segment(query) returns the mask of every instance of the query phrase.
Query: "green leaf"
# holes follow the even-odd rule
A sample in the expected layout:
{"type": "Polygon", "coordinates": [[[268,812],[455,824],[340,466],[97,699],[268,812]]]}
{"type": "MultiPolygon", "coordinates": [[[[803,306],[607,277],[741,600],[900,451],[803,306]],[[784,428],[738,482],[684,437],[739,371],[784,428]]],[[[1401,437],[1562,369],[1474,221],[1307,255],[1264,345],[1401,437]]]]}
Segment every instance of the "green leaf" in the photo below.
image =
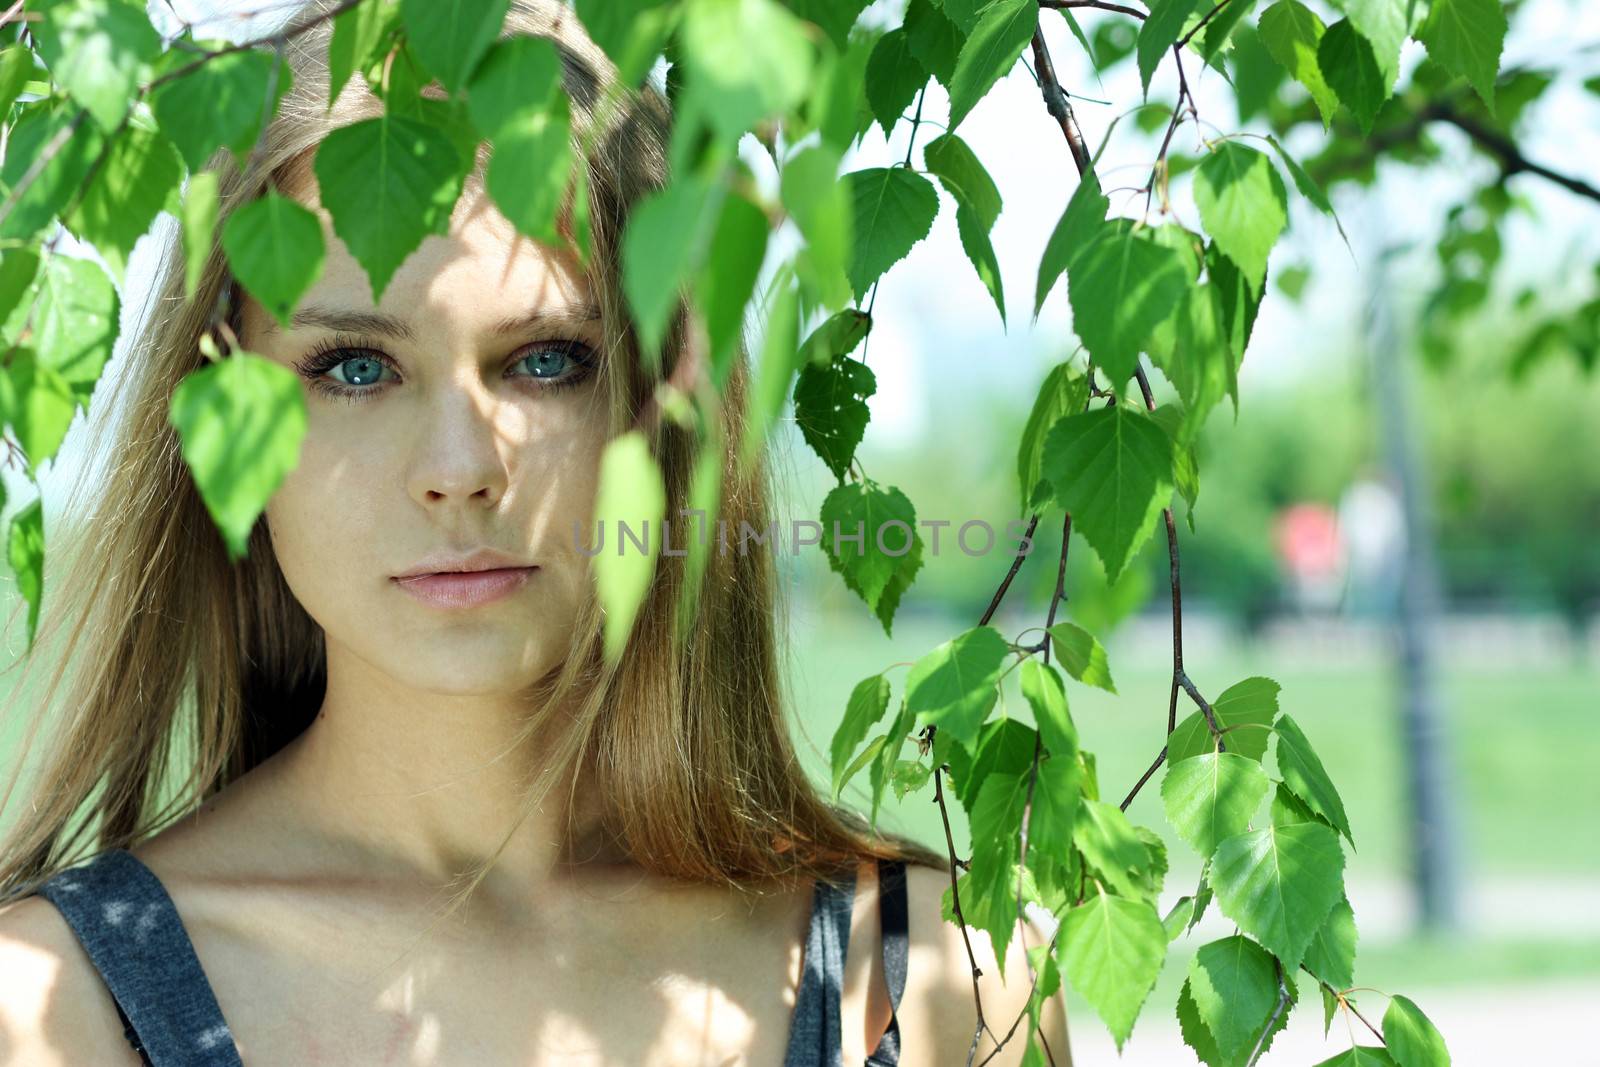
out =
{"type": "Polygon", "coordinates": [[[3,163],[0,163],[0,184],[6,192],[0,203],[10,203],[9,213],[0,222],[0,238],[28,239],[43,230],[79,190],[93,162],[105,145],[105,136],[93,122],[82,121],[66,137],[66,142],[19,194],[12,193],[36,161],[43,156],[46,147],[71,124],[71,110],[64,107],[39,108],[26,111],[10,130],[3,163]]]}
{"type": "Polygon", "coordinates": [[[906,682],[907,703],[915,717],[916,729],[931,724],[969,746],[977,740],[980,727],[997,700],[999,676],[1010,649],[1005,639],[995,627],[986,625],[972,628],[938,646],[918,659],[911,669],[906,682]]]}
{"type": "Polygon", "coordinates": [[[120,303],[117,291],[103,270],[90,260],[57,255],[49,256],[33,288],[33,332],[31,341],[40,363],[55,370],[72,389],[79,402],[86,405],[113,351],[119,327],[120,303]]]}
{"type": "MultiPolygon", "coordinates": [[[[1034,972],[1039,976],[1030,994],[1028,1012],[1032,1028],[1037,1031],[1042,1005],[1049,999],[1057,994],[1061,987],[1058,961],[1052,945],[1043,944],[1027,947],[1026,951],[1034,972]]],[[[1024,1067],[1046,1067],[1042,1053],[1036,1062],[1024,1061],[1024,1067]]]]}
{"type": "Polygon", "coordinates": [[[299,377],[283,365],[253,353],[237,351],[186,375],[175,388],[169,407],[169,420],[180,436],[182,454],[208,510],[223,537],[231,562],[245,556],[249,535],[272,495],[297,465],[308,419],[299,377]]]}
{"type": "Polygon", "coordinates": [[[1053,667],[1030,657],[1024,662],[1020,671],[1020,687],[1023,697],[1029,704],[1046,748],[1051,755],[1063,757],[1061,763],[1074,763],[1078,746],[1078,735],[1070,714],[1063,682],[1059,674],[1053,667]]]}
{"type": "Polygon", "coordinates": [[[1433,0],[1419,35],[1430,56],[1448,70],[1467,78],[1490,111],[1494,110],[1494,85],[1500,63],[1507,27],[1505,13],[1500,0],[1433,0]]]}
{"type": "Polygon", "coordinates": [[[502,214],[525,236],[557,247],[563,242],[555,220],[568,189],[574,162],[569,105],[561,87],[561,64],[552,41],[541,37],[518,36],[493,44],[472,75],[467,92],[468,111],[477,130],[492,139],[493,147],[487,174],[487,189],[502,214]]]}
{"type": "Polygon", "coordinates": [[[837,307],[850,301],[852,292],[847,274],[851,259],[855,204],[849,186],[836,177],[840,161],[840,153],[829,145],[815,145],[795,153],[784,165],[780,181],[782,200],[807,243],[797,266],[802,278],[828,307],[837,307]]]}
{"type": "Polygon", "coordinates": [[[1253,8],[1256,0],[1228,0],[1205,26],[1199,49],[1201,55],[1220,71],[1224,69],[1215,56],[1233,43],[1235,29],[1239,23],[1253,8]]]}
{"type": "Polygon", "coordinates": [[[850,694],[844,716],[832,739],[830,750],[833,798],[836,803],[846,776],[845,771],[852,754],[871,728],[881,720],[886,712],[891,693],[889,680],[880,672],[858,682],[850,694]]]}
{"type": "Polygon", "coordinates": [[[1088,247],[1101,235],[1109,203],[1101,191],[1094,172],[1085,172],[1048,240],[1041,260],[1036,284],[1034,318],[1038,316],[1045,298],[1063,272],[1069,271],[1088,247]]]}
{"type": "Polygon", "coordinates": [[[1195,900],[1192,896],[1186,895],[1179,898],[1163,919],[1169,942],[1177,940],[1187,929],[1194,917],[1195,900]]]}
{"type": "Polygon", "coordinates": [[[576,0],[574,7],[582,24],[589,32],[590,37],[612,60],[618,68],[618,81],[636,89],[656,61],[679,21],[681,10],[679,5],[662,3],[658,0],[576,0]]]}
{"type": "Polygon", "coordinates": [[[1229,358],[1222,360],[1221,375],[1225,390],[1232,398],[1236,419],[1238,412],[1238,372],[1265,291],[1255,291],[1235,263],[1218,251],[1213,243],[1206,251],[1206,264],[1210,286],[1216,292],[1218,321],[1229,358]]]}
{"type": "MultiPolygon", "coordinates": [[[[841,52],[825,52],[820,55],[813,90],[805,108],[805,121],[819,132],[821,145],[841,153],[854,147],[861,134],[871,127],[872,115],[865,96],[866,69],[875,40],[863,34],[841,52]]],[[[804,133],[804,127],[797,127],[795,140],[804,133]]]]}
{"type": "Polygon", "coordinates": [[[1298,966],[1309,942],[1341,896],[1344,858],[1336,832],[1317,823],[1263,828],[1221,841],[1213,858],[1210,878],[1220,909],[1279,958],[1288,972],[1298,966]]]}
{"type": "Polygon", "coordinates": [[[645,196],[630,213],[623,239],[623,288],[635,321],[644,358],[649,366],[657,367],[683,280],[691,275],[703,257],[717,220],[717,213],[705,209],[714,192],[710,180],[692,175],[676,178],[667,187],[645,196]]]}
{"type": "Polygon", "coordinates": [[[823,543],[831,568],[841,574],[846,584],[872,609],[889,635],[892,630],[892,621],[900,599],[922,564],[922,540],[917,534],[913,505],[897,487],[883,488],[869,481],[839,485],[829,492],[822,505],[823,543]],[[902,550],[909,528],[911,542],[909,550],[902,550]],[[854,546],[848,553],[843,546],[854,546]]]}
{"type": "MultiPolygon", "coordinates": [[[[1228,688],[1212,702],[1212,710],[1224,735],[1226,750],[1259,761],[1264,757],[1267,747],[1270,727],[1278,712],[1279,684],[1269,678],[1257,676],[1243,680],[1228,688]]],[[[1213,750],[1215,746],[1203,714],[1198,710],[1180,722],[1168,740],[1168,760],[1174,763],[1213,750]]]]}
{"type": "Polygon", "coordinates": [[[1103,226],[1101,236],[1079,255],[1069,271],[1069,297],[1076,332],[1095,361],[1117,390],[1134,375],[1139,355],[1157,325],[1175,309],[1191,281],[1180,253],[1141,234],[1125,220],[1116,220],[1103,226]]]}
{"type": "Polygon", "coordinates": [[[164,205],[169,194],[179,186],[182,176],[182,166],[170,142],[161,133],[130,125],[122,129],[112,140],[107,154],[90,179],[83,194],[64,222],[75,235],[94,245],[118,281],[124,277],[128,258],[137,240],[147,232],[164,205]]]}
{"type": "Polygon", "coordinates": [[[445,89],[453,93],[466,85],[476,66],[500,34],[510,0],[455,0],[449,3],[439,3],[435,0],[400,0],[400,14],[407,31],[408,41],[422,64],[445,89]]]}
{"type": "Polygon", "coordinates": [[[1326,29],[1320,18],[1297,0],[1280,0],[1261,14],[1259,22],[1260,40],[1270,55],[1297,81],[1305,87],[1316,104],[1326,129],[1338,107],[1339,98],[1325,78],[1319,59],[1319,47],[1326,29]]]}
{"type": "Polygon", "coordinates": [[[963,32],[930,0],[911,0],[906,10],[903,23],[910,52],[932,76],[948,90],[951,84],[957,61],[965,38],[963,32]]]}
{"type": "Polygon", "coordinates": [[[803,22],[774,0],[691,0],[684,6],[684,22],[681,30],[684,59],[692,82],[700,87],[719,135],[730,144],[763,117],[787,112],[802,100],[810,87],[814,52],[803,22]]]}
{"type": "Polygon", "coordinates": [[[1250,939],[1236,935],[1203,945],[1191,960],[1188,977],[1191,998],[1216,1045],[1220,1060],[1227,1063],[1240,1062],[1249,1055],[1277,1004],[1279,996],[1277,970],[1271,955],[1250,939]]]}
{"type": "Polygon", "coordinates": [[[931,767],[918,761],[901,759],[897,762],[890,774],[889,780],[895,791],[897,799],[902,800],[908,793],[918,791],[926,785],[931,777],[931,767]]]}
{"type": "Polygon", "coordinates": [[[1157,407],[1152,416],[1166,430],[1174,445],[1174,464],[1173,477],[1175,488],[1187,503],[1186,516],[1192,534],[1194,531],[1194,510],[1199,490],[1199,476],[1194,444],[1182,438],[1183,428],[1186,417],[1185,409],[1180,404],[1166,403],[1157,407]]]}
{"type": "Polygon", "coordinates": [[[786,266],[780,266],[777,277],[760,300],[766,321],[749,406],[749,413],[740,450],[740,468],[747,470],[765,440],[772,424],[787,400],[797,366],[800,291],[792,282],[794,273],[786,266]]]}
{"type": "Polygon", "coordinates": [[[1167,941],[1158,915],[1150,903],[1102,894],[1066,913],[1061,923],[1061,953],[1069,982],[1094,1008],[1109,1029],[1120,1052],[1165,960],[1167,941]]]}
{"type": "Polygon", "coordinates": [[[807,363],[802,366],[795,390],[795,420],[805,439],[842,483],[871,416],[866,400],[876,392],[876,378],[865,364],[845,356],[823,366],[807,363]]]}
{"type": "Polygon", "coordinates": [[[883,35],[874,47],[869,59],[866,71],[865,94],[874,115],[887,138],[919,90],[928,82],[928,73],[910,51],[906,33],[903,28],[896,28],[883,35]]]}
{"type": "Polygon", "coordinates": [[[602,551],[593,558],[597,599],[604,612],[604,653],[608,660],[616,663],[628,641],[639,609],[649,591],[661,545],[661,529],[666,510],[666,494],[661,470],[643,433],[634,428],[608,441],[601,455],[593,518],[603,549],[605,542],[603,524],[608,523],[614,528],[616,551],[602,551]],[[624,538],[624,525],[631,533],[624,538]]]}
{"type": "Polygon", "coordinates": [[[31,471],[36,472],[42,463],[53,458],[60,448],[77,408],[76,399],[71,387],[55,369],[37,358],[30,348],[16,348],[10,353],[6,371],[8,376],[6,412],[31,471]]]}
{"type": "Polygon", "coordinates": [[[875,830],[877,817],[890,773],[897,762],[911,728],[912,717],[903,698],[901,706],[886,736],[884,745],[875,757],[869,762],[869,774],[872,798],[870,816],[870,824],[875,830]]]}
{"type": "Polygon", "coordinates": [[[1079,816],[1074,831],[1074,840],[1086,859],[1121,896],[1144,897],[1138,876],[1149,869],[1152,859],[1150,851],[1126,816],[1116,805],[1096,800],[1085,800],[1080,806],[1079,816]]]}
{"type": "Polygon", "coordinates": [[[942,731],[935,736],[935,758],[950,763],[953,789],[964,808],[970,810],[976,799],[976,790],[983,780],[995,773],[1024,774],[1032,767],[1034,749],[1040,740],[1039,731],[1017,719],[1003,717],[984,723],[976,745],[955,741],[950,733],[942,731]]]}
{"type": "Polygon", "coordinates": [[[830,40],[838,47],[843,48],[848,40],[849,33],[869,0],[787,0],[787,5],[803,18],[816,24],[826,32],[830,40]]]}
{"type": "Polygon", "coordinates": [[[1341,5],[1353,26],[1371,45],[1374,58],[1381,72],[1383,94],[1386,98],[1394,87],[1398,75],[1400,50],[1408,34],[1408,10],[1420,6],[1416,0],[1342,0],[1341,5]]]}
{"type": "Polygon", "coordinates": [[[1108,582],[1115,582],[1130,558],[1150,534],[1171,493],[1172,442],[1163,429],[1151,419],[1120,404],[1058,419],[1045,438],[1042,472],[1054,488],[1058,503],[1073,516],[1075,529],[1092,545],[1104,564],[1108,582]]]}
{"type": "Polygon", "coordinates": [[[1054,495],[1052,487],[1042,476],[1043,447],[1046,433],[1061,416],[1083,412],[1089,397],[1087,378],[1074,370],[1069,363],[1060,363],[1052,368],[1041,385],[1023,432],[1018,455],[1018,471],[1021,511],[1024,515],[1048,506],[1054,495]]]}
{"type": "Polygon", "coordinates": [[[1211,855],[1221,841],[1245,832],[1268,791],[1270,781],[1259,763],[1229,752],[1198,755],[1169,765],[1160,788],[1167,817],[1179,834],[1203,857],[1211,855]]]}
{"type": "Polygon", "coordinates": [[[325,248],[321,222],[315,214],[302,205],[269,189],[265,194],[234,212],[224,226],[221,240],[233,272],[246,289],[288,330],[298,301],[321,274],[324,266],[325,248]]]}
{"type": "MultiPolygon", "coordinates": [[[[1036,31],[1039,10],[1036,0],[992,0],[982,10],[959,54],[949,87],[950,115],[947,131],[953,131],[996,82],[1010,70],[1036,31]]],[[[947,3],[946,14],[951,13],[947,3]]]]}
{"type": "Polygon", "coordinates": [[[1222,144],[1201,162],[1195,178],[1195,197],[1201,219],[1219,249],[1240,268],[1256,293],[1262,291],[1269,253],[1287,223],[1287,193],[1280,176],[1265,154],[1231,140],[1222,144]]]}
{"type": "Polygon", "coordinates": [[[967,145],[953,134],[946,134],[929,143],[925,150],[926,164],[956,201],[958,234],[964,250],[997,307],[1003,324],[1006,319],[1005,301],[998,261],[988,236],[1001,209],[1000,194],[986,170],[967,145]]]}
{"type": "Polygon", "coordinates": [[[555,220],[569,186],[575,160],[567,104],[562,96],[545,112],[529,115],[518,122],[502,127],[493,140],[493,149],[487,172],[487,189],[501,213],[524,235],[558,248],[564,242],[555,220]]]}
{"type": "Polygon", "coordinates": [[[0,115],[9,116],[12,107],[36,69],[32,50],[17,42],[0,51],[0,115]]]}
{"type": "Polygon", "coordinates": [[[1320,211],[1334,219],[1341,235],[1348,241],[1333,206],[1326,193],[1321,187],[1288,152],[1276,137],[1268,134],[1267,139],[1274,149],[1290,174],[1295,186],[1304,198],[1320,211]]]}
{"type": "MultiPolygon", "coordinates": [[[[34,248],[22,247],[0,248],[0,344],[9,345],[15,339],[10,318],[22,308],[21,317],[26,317],[26,310],[31,309],[33,297],[25,309],[22,300],[34,289],[39,270],[39,254],[34,248]]],[[[22,323],[15,324],[15,331],[20,333],[22,323]]]]}
{"type": "MultiPolygon", "coordinates": [[[[841,790],[862,768],[881,760],[884,749],[890,744],[890,734],[883,734],[873,739],[849,764],[837,778],[837,790],[841,790]]],[[[900,746],[896,744],[893,748],[897,754],[900,746]]]]}
{"type": "Polygon", "coordinates": [[[996,306],[1004,328],[1006,321],[1005,299],[998,260],[989,238],[989,232],[972,208],[958,198],[956,219],[959,236],[963,249],[996,306]]]}
{"type": "Polygon", "coordinates": [[[1400,995],[1393,995],[1382,1022],[1384,1038],[1390,1055],[1402,1067],[1449,1067],[1451,1059],[1442,1035],[1412,1000],[1400,995]]]}
{"type": "Polygon", "coordinates": [[[1377,114],[1387,95],[1382,73],[1370,42],[1357,31],[1347,18],[1328,27],[1318,46],[1318,64],[1330,86],[1356,117],[1363,133],[1370,133],[1377,114]]]}
{"type": "Polygon", "coordinates": [[[1274,727],[1277,737],[1276,756],[1285,785],[1317,814],[1353,842],[1348,820],[1340,796],[1308,740],[1291,716],[1284,714],[1278,718],[1274,727]]]}
{"type": "Polygon", "coordinates": [[[330,109],[353,73],[366,68],[385,31],[397,14],[396,0],[367,0],[343,11],[334,17],[331,40],[328,47],[329,87],[328,100],[330,109]]]}
{"type": "Polygon", "coordinates": [[[322,204],[331,215],[335,231],[368,275],[374,306],[380,305],[383,292],[403,261],[430,235],[444,235],[462,186],[462,163],[450,138],[436,128],[415,120],[387,115],[333,129],[317,147],[313,165],[322,204]]]}
{"type": "Polygon", "coordinates": [[[1028,868],[1034,872],[1041,886],[1054,894],[1066,895],[1070,883],[1075,890],[1071,861],[1077,817],[1082,795],[1082,781],[1080,765],[1076,759],[1048,754],[1040,758],[1029,823],[1028,868]]]}
{"type": "Polygon", "coordinates": [[[151,106],[163,133],[169,137],[192,172],[201,170],[218,147],[227,146],[242,166],[258,137],[264,117],[270,120],[294,79],[288,62],[279,62],[273,52],[250,50],[221,54],[181,76],[161,84],[151,94],[151,106]]]}
{"type": "Polygon", "coordinates": [[[1187,977],[1180,990],[1176,1008],[1176,1014],[1183,1040],[1194,1052],[1198,1060],[1207,1067],[1225,1067],[1213,1036],[1203,1020],[1193,997],[1191,982],[1187,977]]]}
{"type": "Polygon", "coordinates": [[[833,315],[813,330],[801,346],[798,359],[801,365],[810,364],[824,366],[854,350],[870,331],[872,319],[859,309],[848,308],[833,315]]]}
{"type": "Polygon", "coordinates": [[[1397,1067],[1395,1062],[1383,1047],[1356,1046],[1346,1051],[1319,1063],[1315,1067],[1397,1067]]]}
{"type": "Polygon", "coordinates": [[[1156,68],[1183,31],[1185,23],[1196,6],[1197,0],[1152,0],[1149,16],[1144,20],[1138,33],[1137,60],[1143,91],[1147,96],[1151,78],[1156,68]]]}
{"type": "Polygon", "coordinates": [[[493,43],[473,73],[467,88],[467,105],[474,125],[483,136],[497,138],[508,128],[524,124],[529,117],[545,113],[559,100],[565,100],[561,80],[561,62],[553,42],[547,38],[531,36],[515,36],[493,43]]]}
{"type": "Polygon", "coordinates": [[[1060,622],[1049,628],[1048,632],[1052,640],[1054,651],[1061,665],[1076,679],[1084,684],[1094,686],[1115,694],[1116,689],[1109,670],[1108,658],[1104,649],[1096,638],[1086,630],[1070,622],[1060,622]]]}
{"type": "Polygon", "coordinates": [[[905,256],[915,244],[928,235],[938,209],[938,195],[933,185],[920,175],[904,167],[862,169],[845,175],[843,179],[852,203],[854,243],[848,273],[855,296],[859,301],[874,281],[905,256]]]}
{"type": "Polygon", "coordinates": [[[1321,981],[1341,991],[1354,985],[1354,967],[1358,937],[1352,908],[1347,898],[1341,898],[1312,939],[1307,948],[1302,966],[1321,981]]]}
{"type": "Polygon", "coordinates": [[[199,171],[190,175],[182,204],[181,228],[185,260],[185,299],[192,299],[207,267],[212,250],[219,211],[218,177],[216,171],[199,171]]]}
{"type": "Polygon", "coordinates": [[[742,194],[730,191],[725,195],[706,261],[696,279],[696,296],[705,319],[714,383],[720,388],[726,384],[742,333],[745,309],[754,291],[767,245],[769,231],[766,215],[759,206],[742,194]]]}
{"type": "Polygon", "coordinates": [[[85,107],[100,128],[109,132],[116,129],[131,106],[140,81],[149,74],[149,64],[160,55],[161,41],[142,7],[119,0],[64,0],[43,6],[42,19],[28,24],[53,80],[65,88],[75,101],[85,107]]]}
{"type": "MultiPolygon", "coordinates": [[[[28,606],[27,617],[28,651],[32,650],[41,605],[45,555],[45,545],[42,498],[36,498],[12,515],[8,538],[8,559],[18,587],[28,606]]],[[[0,486],[0,496],[4,487],[0,486]]]]}

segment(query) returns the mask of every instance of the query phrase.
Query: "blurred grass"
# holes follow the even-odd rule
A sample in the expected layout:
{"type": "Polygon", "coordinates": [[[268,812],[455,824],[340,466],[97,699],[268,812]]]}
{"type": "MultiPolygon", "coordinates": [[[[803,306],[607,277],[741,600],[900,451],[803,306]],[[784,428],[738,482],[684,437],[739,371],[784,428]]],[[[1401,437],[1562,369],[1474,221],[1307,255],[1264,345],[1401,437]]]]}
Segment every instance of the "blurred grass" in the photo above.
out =
{"type": "MultiPolygon", "coordinates": [[[[1464,882],[1483,875],[1523,877],[1600,875],[1600,849],[1594,848],[1593,817],[1600,809],[1600,717],[1593,712],[1600,671],[1593,665],[1523,667],[1487,665],[1441,670],[1445,738],[1455,762],[1464,882]]],[[[1350,857],[1347,874],[1356,879],[1405,878],[1406,814],[1398,727],[1387,667],[1285,667],[1271,662],[1271,651],[1242,649],[1223,660],[1193,658],[1185,665],[1203,693],[1214,695],[1242,678],[1262,673],[1281,683],[1280,704],[1307,732],[1341,792],[1360,851],[1350,857]]],[[[859,609],[837,611],[796,603],[789,656],[791,693],[802,760],[818,782],[827,782],[827,748],[855,682],[892,664],[908,663],[976,621],[905,614],[896,621],[893,639],[859,609]]],[[[1357,964],[1358,983],[1383,989],[1521,982],[1600,974],[1600,941],[1591,925],[1584,934],[1558,940],[1547,933],[1475,935],[1470,927],[1457,937],[1361,938],[1357,964]]],[[[1068,682],[1069,700],[1084,745],[1097,754],[1103,799],[1119,801],[1160,749],[1166,716],[1171,661],[1136,663],[1112,644],[1108,653],[1120,696],[1068,682]]],[[[940,816],[930,786],[899,801],[888,791],[878,823],[945,851],[940,816]]],[[[1149,1004],[1174,1004],[1193,951],[1208,938],[1192,937],[1175,943],[1149,1004]]],[[[1170,865],[1167,887],[1180,891],[1198,875],[1199,860],[1168,831],[1170,865]]],[[[1163,828],[1158,772],[1129,810],[1136,823],[1163,828]]],[[[871,807],[864,774],[845,788],[843,798],[865,811],[871,807]]],[[[1030,719],[1012,674],[1004,688],[1007,713],[1030,719]]],[[[951,824],[958,852],[969,848],[964,811],[950,804],[951,824]]],[[[892,708],[899,706],[908,666],[891,668],[892,708]]],[[[1092,1011],[1071,993],[1068,1008],[1080,1018],[1092,1011]]],[[[1020,627],[1000,621],[1001,630],[1014,638],[1020,627]]],[[[1180,718],[1193,709],[1181,697],[1180,718]]],[[[1301,990],[1317,1004],[1313,985],[1301,990]]]]}
{"type": "MultiPolygon", "coordinates": [[[[1592,847],[1594,815],[1600,811],[1600,718],[1594,712],[1600,665],[1526,667],[1510,664],[1440,669],[1445,741],[1453,758],[1464,869],[1470,874],[1600,874],[1600,849],[1592,847]]],[[[1359,850],[1349,858],[1349,872],[1359,875],[1403,872],[1407,810],[1395,700],[1386,665],[1355,669],[1278,667],[1267,652],[1242,651],[1225,660],[1191,658],[1185,667],[1203,693],[1213,696],[1244,677],[1263,674],[1281,683],[1280,706],[1303,727],[1340,790],[1359,850]]],[[[827,781],[827,748],[855,682],[896,662],[913,660],[976,621],[903,614],[891,639],[863,612],[826,613],[826,620],[798,604],[791,639],[791,692],[803,759],[818,781],[827,781]]],[[[1068,681],[1069,702],[1084,746],[1097,754],[1103,799],[1119,802],[1163,744],[1171,662],[1141,663],[1118,657],[1114,642],[1109,650],[1118,696],[1068,681]]],[[[879,823],[944,849],[938,814],[929,786],[900,802],[887,793],[879,823]]],[[[1162,825],[1158,773],[1129,809],[1136,823],[1162,825]]],[[[1030,720],[1012,674],[1004,688],[1007,713],[1030,720]]],[[[845,788],[844,797],[866,810],[870,803],[864,774],[845,788]]],[[[907,666],[889,670],[895,707],[902,696],[907,666]]],[[[1173,877],[1190,869],[1179,842],[1172,838],[1173,877]]],[[[958,848],[965,848],[965,820],[957,806],[951,815],[958,848]]],[[[1180,694],[1179,719],[1194,709],[1180,694]]]]}

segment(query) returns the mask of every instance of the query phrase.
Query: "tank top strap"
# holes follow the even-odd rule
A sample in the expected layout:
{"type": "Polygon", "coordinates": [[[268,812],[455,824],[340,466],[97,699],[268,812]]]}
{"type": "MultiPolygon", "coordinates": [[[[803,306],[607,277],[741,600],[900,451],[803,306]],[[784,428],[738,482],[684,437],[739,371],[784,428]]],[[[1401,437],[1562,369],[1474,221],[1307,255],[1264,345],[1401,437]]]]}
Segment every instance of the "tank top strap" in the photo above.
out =
{"type": "Polygon", "coordinates": [[[160,881],[146,865],[124,849],[111,849],[78,866],[64,870],[42,883],[36,892],[52,902],[74,932],[113,997],[132,1045],[152,1067],[243,1067],[229,1029],[174,904],[160,881]]]}
{"type": "MultiPolygon", "coordinates": [[[[793,1014],[784,1067],[843,1067],[840,1009],[856,877],[852,871],[841,883],[816,882],[805,949],[801,984],[793,1014]]],[[[898,1067],[901,1053],[898,1008],[904,993],[908,966],[908,909],[905,862],[881,858],[878,862],[879,890],[878,894],[884,974],[891,1006],[890,1025],[866,1061],[866,1067],[898,1067]]]]}
{"type": "Polygon", "coordinates": [[[788,1045],[783,1067],[842,1067],[842,1028],[839,1014],[842,996],[842,983],[855,887],[855,872],[851,869],[838,883],[817,879],[814,883],[812,908],[804,950],[801,981],[791,1019],[788,1045]]]}
{"type": "Polygon", "coordinates": [[[900,1034],[897,1011],[905,989],[908,966],[908,906],[905,862],[898,860],[880,859],[878,863],[880,920],[883,966],[891,1007],[891,1021],[877,1048],[867,1058],[867,1067],[898,1067],[900,1060],[900,1034]]]}

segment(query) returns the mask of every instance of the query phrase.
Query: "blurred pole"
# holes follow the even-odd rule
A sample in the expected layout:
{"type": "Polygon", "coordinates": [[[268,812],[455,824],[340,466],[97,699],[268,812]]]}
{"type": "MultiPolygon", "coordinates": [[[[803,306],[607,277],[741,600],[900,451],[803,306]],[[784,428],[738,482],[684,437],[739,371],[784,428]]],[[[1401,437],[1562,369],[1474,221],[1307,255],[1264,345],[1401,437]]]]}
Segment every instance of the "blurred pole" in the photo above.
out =
{"type": "MultiPolygon", "coordinates": [[[[1430,483],[1415,419],[1410,376],[1413,361],[1396,328],[1390,262],[1399,249],[1381,244],[1367,258],[1370,265],[1370,330],[1367,348],[1378,415],[1381,458],[1400,497],[1406,537],[1398,595],[1388,601],[1398,641],[1394,645],[1401,701],[1400,720],[1408,790],[1412,873],[1422,929],[1447,933],[1459,927],[1460,909],[1457,813],[1450,746],[1442,728],[1441,695],[1437,681],[1433,645],[1440,602],[1434,547],[1430,483]]],[[[1382,235],[1392,233],[1380,205],[1374,208],[1367,233],[1382,235]]]]}

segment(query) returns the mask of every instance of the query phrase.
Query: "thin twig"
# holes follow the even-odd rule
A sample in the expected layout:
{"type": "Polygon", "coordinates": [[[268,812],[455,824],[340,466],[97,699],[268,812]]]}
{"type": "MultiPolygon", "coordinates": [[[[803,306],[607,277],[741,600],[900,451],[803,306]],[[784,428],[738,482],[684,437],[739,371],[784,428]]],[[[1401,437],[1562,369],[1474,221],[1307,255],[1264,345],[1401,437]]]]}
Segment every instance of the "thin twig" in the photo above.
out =
{"type": "Polygon", "coordinates": [[[1268,1041],[1274,1026],[1287,1006],[1290,996],[1281,961],[1274,957],[1274,962],[1279,988],[1279,995],[1277,1003],[1253,1049],[1246,1063],[1246,1067],[1253,1067],[1268,1041]]]}
{"type": "Polygon", "coordinates": [[[1131,7],[1099,0],[1039,0],[1039,7],[1046,9],[1094,9],[1123,14],[1142,20],[1147,18],[1147,13],[1131,7]]]}

